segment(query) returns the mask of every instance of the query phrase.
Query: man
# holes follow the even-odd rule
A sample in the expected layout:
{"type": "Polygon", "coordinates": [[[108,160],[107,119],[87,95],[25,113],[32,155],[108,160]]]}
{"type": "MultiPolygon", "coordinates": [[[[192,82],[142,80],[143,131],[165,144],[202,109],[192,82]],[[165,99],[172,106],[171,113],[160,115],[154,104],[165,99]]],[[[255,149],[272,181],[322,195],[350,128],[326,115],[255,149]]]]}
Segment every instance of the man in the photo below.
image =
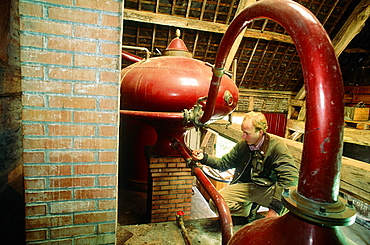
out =
{"type": "MultiPolygon", "coordinates": [[[[235,173],[230,185],[219,191],[224,198],[232,216],[238,216],[254,218],[255,213],[260,205],[269,208],[266,217],[278,216],[284,214],[284,208],[281,202],[281,198],[283,189],[297,184],[298,176],[298,170],[294,163],[293,157],[283,141],[277,137],[266,133],[268,126],[265,116],[259,112],[249,112],[245,116],[241,125],[242,138],[229,153],[220,158],[213,157],[208,155],[200,150],[193,151],[193,157],[198,158],[201,163],[222,171],[233,168],[235,168],[235,173]]],[[[210,206],[212,210],[216,212],[214,204],[210,200],[210,206]]]]}

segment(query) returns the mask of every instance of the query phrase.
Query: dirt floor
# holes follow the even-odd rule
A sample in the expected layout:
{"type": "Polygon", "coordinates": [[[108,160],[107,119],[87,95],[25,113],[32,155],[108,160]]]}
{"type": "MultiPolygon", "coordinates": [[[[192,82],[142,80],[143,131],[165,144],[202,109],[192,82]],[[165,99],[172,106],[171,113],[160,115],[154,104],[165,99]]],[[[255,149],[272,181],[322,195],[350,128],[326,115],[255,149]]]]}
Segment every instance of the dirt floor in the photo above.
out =
{"type": "MultiPolygon", "coordinates": [[[[177,222],[149,223],[146,213],[146,194],[144,193],[121,189],[119,193],[119,224],[117,230],[117,245],[140,245],[144,244],[155,245],[186,245],[182,234],[177,222]]],[[[209,209],[206,201],[201,195],[195,186],[192,204],[191,219],[184,221],[188,237],[190,238],[192,244],[214,245],[221,244],[221,230],[217,216],[209,209]]],[[[370,222],[358,219],[353,225],[341,228],[345,236],[358,245],[370,245],[370,222]]],[[[234,233],[247,224],[245,220],[237,220],[233,219],[234,227],[234,233]]],[[[258,213],[258,218],[263,218],[264,211],[258,213]]]]}

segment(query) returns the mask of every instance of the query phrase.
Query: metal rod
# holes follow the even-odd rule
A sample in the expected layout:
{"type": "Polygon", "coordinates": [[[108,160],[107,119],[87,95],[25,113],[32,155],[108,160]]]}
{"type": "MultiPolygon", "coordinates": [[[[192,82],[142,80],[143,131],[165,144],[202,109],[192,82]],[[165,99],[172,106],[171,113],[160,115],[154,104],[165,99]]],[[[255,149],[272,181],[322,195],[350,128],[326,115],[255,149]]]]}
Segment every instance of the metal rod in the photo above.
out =
{"type": "Polygon", "coordinates": [[[142,111],[138,111],[124,110],[120,110],[120,114],[127,116],[137,118],[135,117],[141,118],[144,116],[145,118],[149,120],[154,119],[166,120],[171,119],[184,119],[184,117],[183,113],[179,112],[180,113],[172,112],[160,112],[142,111]]]}
{"type": "Polygon", "coordinates": [[[143,60],[144,59],[140,57],[125,51],[122,51],[121,56],[124,59],[130,62],[134,63],[139,62],[143,60]]]}

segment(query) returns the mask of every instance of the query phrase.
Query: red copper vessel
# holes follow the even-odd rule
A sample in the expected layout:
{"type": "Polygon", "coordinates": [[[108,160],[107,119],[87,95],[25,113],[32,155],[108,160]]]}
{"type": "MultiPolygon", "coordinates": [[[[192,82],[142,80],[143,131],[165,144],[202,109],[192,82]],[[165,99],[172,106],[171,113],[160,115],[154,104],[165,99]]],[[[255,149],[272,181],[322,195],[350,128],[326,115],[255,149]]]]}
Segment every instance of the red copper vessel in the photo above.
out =
{"type": "Polygon", "coordinates": [[[164,56],[144,59],[129,66],[123,69],[121,73],[122,77],[121,90],[121,114],[125,117],[140,120],[150,125],[155,128],[158,136],[156,143],[150,150],[157,155],[172,156],[179,156],[179,152],[171,147],[173,139],[177,139],[182,142],[187,129],[196,126],[201,126],[210,120],[214,120],[222,118],[232,112],[236,107],[238,99],[238,89],[231,79],[226,75],[221,74],[221,80],[216,94],[211,97],[207,97],[213,72],[210,64],[192,58],[185,45],[178,35],[170,44],[164,53],[164,56]],[[203,122],[199,122],[203,114],[203,107],[207,106],[207,102],[213,105],[210,109],[211,117],[203,122]]]}

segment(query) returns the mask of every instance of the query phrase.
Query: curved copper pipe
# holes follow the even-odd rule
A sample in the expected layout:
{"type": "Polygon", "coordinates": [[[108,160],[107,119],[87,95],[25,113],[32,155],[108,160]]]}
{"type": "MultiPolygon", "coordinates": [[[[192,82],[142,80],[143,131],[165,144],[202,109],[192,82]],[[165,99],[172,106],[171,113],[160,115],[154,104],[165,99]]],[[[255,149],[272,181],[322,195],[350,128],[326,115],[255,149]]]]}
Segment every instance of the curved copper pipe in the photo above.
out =
{"type": "Polygon", "coordinates": [[[228,208],[226,203],[224,199],[214,186],[199,167],[195,167],[194,169],[193,167],[193,173],[197,178],[204,188],[209,196],[210,196],[216,207],[219,214],[221,230],[222,234],[222,244],[227,244],[233,234],[233,224],[229,208],[228,208]]]}
{"type": "Polygon", "coordinates": [[[133,63],[139,62],[143,60],[144,59],[140,57],[130,53],[122,50],[121,53],[121,57],[126,60],[133,63]]]}
{"type": "Polygon", "coordinates": [[[174,140],[173,147],[176,148],[185,160],[192,169],[193,174],[195,175],[210,197],[214,203],[217,209],[219,216],[220,220],[220,224],[222,236],[222,245],[226,245],[231,238],[233,234],[233,224],[230,211],[224,199],[214,186],[199,167],[195,163],[191,165],[192,159],[191,154],[189,149],[182,143],[175,139],[174,140]]]}
{"type": "MultiPolygon", "coordinates": [[[[330,203],[336,202],[339,191],[339,180],[342,146],[344,112],[343,93],[343,83],[339,64],[329,37],[324,29],[314,15],[295,2],[287,0],[264,0],[256,3],[242,11],[234,20],[227,30],[220,44],[215,65],[215,70],[222,70],[231,47],[236,38],[251,20],[261,18],[266,18],[274,20],[281,24],[288,32],[294,41],[300,56],[305,81],[307,110],[306,116],[305,137],[298,189],[299,194],[314,201],[330,203]]],[[[220,81],[220,76],[213,75],[204,115],[201,119],[201,122],[207,121],[213,110],[208,102],[218,90],[220,81]]]]}

